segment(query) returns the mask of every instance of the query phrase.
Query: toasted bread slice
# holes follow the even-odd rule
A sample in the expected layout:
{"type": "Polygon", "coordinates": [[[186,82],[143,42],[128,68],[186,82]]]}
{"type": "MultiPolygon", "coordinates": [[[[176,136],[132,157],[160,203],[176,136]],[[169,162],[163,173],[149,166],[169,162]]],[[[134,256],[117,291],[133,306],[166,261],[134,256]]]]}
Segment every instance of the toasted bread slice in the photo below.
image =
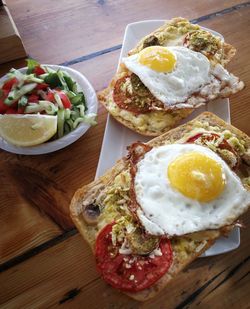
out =
{"type": "MultiPolygon", "coordinates": [[[[223,66],[230,61],[236,51],[234,47],[224,42],[219,38],[201,29],[199,25],[192,24],[184,18],[178,17],[168,21],[161,27],[142,39],[134,49],[128,55],[133,55],[139,52],[144,48],[152,45],[175,46],[183,46],[186,37],[189,35],[188,41],[194,43],[189,43],[187,47],[196,51],[203,53],[210,61],[213,73],[211,75],[216,77],[209,84],[205,86],[199,91],[190,95],[186,102],[178,102],[174,105],[152,108],[146,113],[140,111],[134,112],[127,102],[127,108],[119,106],[114,99],[114,90],[117,82],[132,73],[121,63],[118,71],[107,88],[97,94],[100,102],[117,121],[132,130],[146,136],[158,136],[177,126],[181,120],[186,118],[195,109],[213,99],[228,97],[244,88],[244,83],[230,73],[228,76],[228,80],[225,85],[225,78],[219,79],[217,73],[223,70],[223,66]]],[[[141,105],[141,97],[137,97],[141,105]]]]}
{"type": "MultiPolygon", "coordinates": [[[[129,162],[125,157],[118,161],[114,167],[106,172],[102,177],[78,190],[73,197],[70,206],[71,217],[81,234],[94,251],[96,238],[100,230],[107,224],[114,220],[114,216],[112,212],[105,212],[105,199],[109,188],[113,186],[117,178],[121,176],[124,171],[128,170],[129,166],[129,162]],[[97,213],[94,217],[92,212],[90,217],[86,215],[88,206],[95,204],[101,205],[97,213]]],[[[235,171],[238,175],[247,190],[250,191],[249,180],[249,162],[250,138],[245,134],[211,113],[205,112],[193,120],[158,137],[152,140],[148,143],[150,146],[155,147],[166,144],[170,144],[178,142],[183,143],[185,139],[201,131],[217,132],[219,134],[223,132],[240,158],[241,162],[237,167],[235,171]]],[[[233,224],[216,230],[210,230],[198,232],[171,239],[171,243],[174,254],[174,260],[168,272],[149,288],[136,293],[126,292],[126,294],[135,299],[140,301],[144,301],[153,297],[166,286],[168,282],[172,279],[185,267],[210,247],[219,236],[226,235],[233,229],[233,224]]]]}
{"type": "Polygon", "coordinates": [[[99,102],[104,105],[108,112],[120,123],[133,131],[145,136],[150,136],[154,137],[166,132],[177,125],[181,120],[186,118],[190,114],[193,112],[194,108],[183,108],[179,110],[153,111],[146,114],[135,114],[132,112],[119,108],[115,103],[112,96],[113,92],[113,88],[116,81],[121,76],[124,74],[118,74],[108,87],[102,91],[99,92],[98,95],[99,102]]]}
{"type": "Polygon", "coordinates": [[[221,40],[221,38],[216,36],[208,35],[199,25],[190,23],[187,19],[181,17],[177,17],[170,20],[168,20],[160,27],[151,33],[140,40],[136,47],[129,52],[129,56],[130,55],[137,53],[147,46],[154,45],[170,46],[175,45],[183,45],[186,36],[192,34],[192,38],[191,39],[193,42],[191,49],[201,52],[206,56],[208,56],[212,64],[216,64],[219,63],[224,66],[232,59],[236,52],[235,47],[221,40]]]}
{"type": "Polygon", "coordinates": [[[189,103],[184,106],[160,110],[153,110],[146,113],[136,113],[119,107],[115,102],[113,98],[113,93],[116,82],[127,74],[128,70],[121,64],[119,72],[115,76],[108,87],[98,93],[99,102],[104,105],[108,112],[119,122],[130,129],[144,136],[158,136],[166,132],[175,127],[184,119],[189,115],[197,108],[211,100],[218,98],[226,98],[233,94],[238,92],[244,88],[244,83],[231,74],[231,76],[236,82],[231,86],[227,86],[216,93],[211,91],[215,85],[208,85],[209,91],[210,93],[205,97],[202,95],[192,95],[189,99],[189,103]]]}

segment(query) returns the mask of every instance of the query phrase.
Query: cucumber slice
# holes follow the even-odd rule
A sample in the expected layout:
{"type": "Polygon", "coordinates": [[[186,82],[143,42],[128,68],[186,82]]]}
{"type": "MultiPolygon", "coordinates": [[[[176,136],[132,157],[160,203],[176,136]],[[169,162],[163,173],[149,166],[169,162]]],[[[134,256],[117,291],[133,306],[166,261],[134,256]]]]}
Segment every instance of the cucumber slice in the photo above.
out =
{"type": "Polygon", "coordinates": [[[32,84],[27,84],[21,87],[21,89],[15,89],[11,91],[10,92],[8,96],[5,100],[4,102],[6,105],[10,105],[21,98],[21,97],[27,93],[28,93],[34,89],[37,85],[36,83],[30,83],[32,84]]]}
{"type": "Polygon", "coordinates": [[[65,122],[64,113],[64,109],[60,109],[59,111],[58,109],[57,118],[57,128],[58,138],[59,138],[63,137],[64,133],[64,120],[65,122]]]}

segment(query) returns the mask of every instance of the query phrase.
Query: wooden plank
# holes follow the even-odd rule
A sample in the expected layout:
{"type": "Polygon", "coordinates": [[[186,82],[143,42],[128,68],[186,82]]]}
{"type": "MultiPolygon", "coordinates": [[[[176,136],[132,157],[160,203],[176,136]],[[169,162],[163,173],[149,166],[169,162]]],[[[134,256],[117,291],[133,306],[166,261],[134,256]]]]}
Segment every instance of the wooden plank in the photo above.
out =
{"type": "MultiPolygon", "coordinates": [[[[27,251],[44,243],[62,234],[63,230],[55,223],[43,212],[38,209],[31,203],[27,203],[27,198],[26,193],[22,189],[22,183],[24,179],[24,175],[19,175],[19,181],[14,177],[15,167],[22,166],[25,158],[29,160],[31,158],[20,155],[16,155],[0,150],[0,181],[1,185],[0,196],[0,221],[5,223],[0,225],[0,232],[1,236],[0,243],[0,264],[4,263],[22,254],[27,251]]],[[[25,65],[25,61],[22,59],[3,64],[0,67],[0,76],[8,72],[11,67],[21,67],[25,65]]]]}
{"type": "Polygon", "coordinates": [[[113,77],[117,69],[118,62],[121,50],[119,48],[119,50],[108,53],[90,60],[75,64],[71,66],[73,68],[77,70],[86,76],[93,85],[95,89],[97,92],[103,89],[108,86],[109,83],[113,77]],[[95,69],[92,68],[98,68],[98,72],[97,73],[95,69]]]}
{"type": "MultiPolygon", "coordinates": [[[[222,308],[233,307],[245,308],[250,301],[250,297],[247,287],[250,282],[250,278],[247,274],[250,266],[248,251],[250,236],[247,229],[242,229],[241,248],[229,253],[212,257],[198,259],[193,263],[173,281],[169,285],[158,297],[143,304],[140,304],[106,285],[96,272],[94,259],[90,250],[78,234],[65,241],[6,271],[0,275],[1,289],[0,294],[1,308],[35,308],[40,307],[44,308],[61,306],[63,308],[71,307],[76,308],[140,308],[144,309],[165,308],[184,308],[184,304],[196,306],[203,308],[222,308]]],[[[250,213],[244,217],[244,223],[250,225],[250,213]]]]}
{"type": "MultiPolygon", "coordinates": [[[[0,225],[0,232],[2,236],[0,242],[0,264],[61,234],[64,230],[68,230],[74,227],[69,217],[68,205],[74,192],[81,186],[93,180],[99,156],[102,140],[106,119],[106,111],[100,106],[98,114],[98,126],[93,127],[82,137],[78,141],[66,148],[52,154],[40,156],[24,156],[12,154],[0,150],[0,179],[6,179],[0,193],[0,219],[4,222],[8,222],[8,225],[0,225]],[[14,206],[15,212],[12,211],[14,206]],[[57,224],[52,221],[56,220],[57,224]],[[6,198],[6,191],[8,194],[6,198]],[[61,228],[57,226],[59,224],[61,228]]],[[[25,65],[24,59],[1,65],[0,74],[5,73],[12,67],[21,67],[25,65]]],[[[107,56],[109,63],[107,66],[100,66],[99,73],[102,75],[109,70],[110,60],[107,56]]],[[[94,60],[90,60],[89,68],[95,64],[94,60]]]]}
{"type": "MultiPolygon", "coordinates": [[[[7,260],[23,253],[32,248],[61,234],[63,230],[68,230],[74,227],[69,216],[69,211],[68,207],[71,199],[74,193],[79,187],[92,181],[94,177],[100,151],[106,119],[106,111],[100,106],[98,114],[98,126],[93,127],[82,137],[78,141],[66,148],[50,154],[39,156],[25,156],[12,154],[0,150],[0,179],[3,184],[0,193],[0,219],[9,224],[0,226],[0,232],[2,236],[0,242],[0,263],[6,262],[7,260]]],[[[23,65],[22,60],[18,64],[23,65]]]]}
{"type": "Polygon", "coordinates": [[[183,6],[177,1],[152,0],[146,1],[139,0],[131,1],[120,0],[116,1],[69,1],[65,0],[61,1],[39,0],[32,1],[26,0],[22,1],[8,0],[7,3],[21,35],[28,54],[39,61],[46,63],[59,63],[109,47],[122,43],[122,38],[125,26],[129,23],[140,20],[147,19],[166,19],[178,16],[182,16],[190,19],[225,9],[243,2],[238,0],[232,0],[222,1],[210,0],[208,6],[207,2],[187,0],[183,6]]]}
{"type": "MultiPolygon", "coordinates": [[[[74,227],[69,216],[68,206],[74,193],[79,187],[92,181],[94,177],[99,156],[106,119],[106,112],[104,108],[100,106],[98,116],[98,126],[93,127],[82,137],[78,141],[66,148],[51,154],[40,156],[22,156],[0,151],[0,171],[4,180],[2,190],[0,190],[0,217],[4,222],[8,221],[8,226],[0,226],[0,233],[5,236],[1,238],[0,245],[3,249],[3,253],[1,254],[0,263],[2,263],[60,234],[64,230],[68,230],[74,227]],[[13,209],[11,205],[15,205],[15,216],[12,215],[13,209]],[[61,228],[54,224],[51,219],[57,223],[61,228]],[[36,230],[36,226],[41,227],[36,230]],[[6,233],[10,229],[10,232],[6,233]]],[[[94,64],[99,68],[99,75],[104,76],[110,72],[111,65],[115,68],[119,51],[112,54],[110,58],[108,55],[87,62],[86,65],[87,72],[91,72],[94,64]],[[101,65],[103,57],[105,65],[101,65]]],[[[102,88],[107,79],[102,77],[99,81],[95,79],[94,86],[98,89],[102,88]]],[[[23,61],[16,61],[17,66],[24,66],[23,61]]],[[[6,63],[5,68],[9,66],[6,63]]]]}
{"type": "Polygon", "coordinates": [[[25,58],[21,58],[23,59],[20,59],[8,62],[8,63],[1,64],[0,67],[0,77],[4,76],[10,69],[14,67],[15,68],[20,68],[26,66],[26,63],[25,58]]]}
{"type": "Polygon", "coordinates": [[[1,184],[1,191],[0,195],[1,203],[0,209],[1,213],[1,220],[2,224],[0,226],[1,239],[0,244],[0,263],[3,263],[15,256],[19,255],[25,251],[46,241],[61,234],[63,231],[44,214],[40,212],[31,205],[26,203],[26,197],[21,195],[19,188],[10,176],[7,171],[10,166],[14,167],[11,162],[8,161],[2,162],[3,156],[1,158],[1,170],[0,174],[1,184]]]}

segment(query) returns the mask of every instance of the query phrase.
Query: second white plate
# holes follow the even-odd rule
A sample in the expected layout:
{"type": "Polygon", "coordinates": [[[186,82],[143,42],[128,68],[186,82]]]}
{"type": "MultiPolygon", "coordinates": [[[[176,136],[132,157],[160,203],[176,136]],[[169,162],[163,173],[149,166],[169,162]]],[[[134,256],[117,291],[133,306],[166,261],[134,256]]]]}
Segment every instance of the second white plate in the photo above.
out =
{"type": "MultiPolygon", "coordinates": [[[[146,142],[150,140],[150,137],[146,137],[136,133],[122,125],[112,118],[113,117],[108,116],[100,156],[96,173],[96,178],[102,175],[115,164],[117,160],[123,157],[127,152],[127,146],[136,141],[146,142]]],[[[142,37],[153,31],[164,23],[164,20],[147,20],[149,21],[144,21],[128,24],[126,28],[121,52],[119,62],[120,63],[122,57],[127,56],[128,51],[132,49],[142,37]]],[[[240,244],[240,232],[239,228],[235,228],[231,233],[228,238],[221,237],[214,245],[203,254],[203,256],[210,256],[228,252],[237,248],[240,244]]],[[[212,112],[230,124],[230,116],[229,99],[219,99],[199,108],[188,117],[184,122],[191,120],[204,111],[208,111],[212,112]]],[[[222,35],[214,31],[204,28],[207,30],[223,39],[222,35]]]]}

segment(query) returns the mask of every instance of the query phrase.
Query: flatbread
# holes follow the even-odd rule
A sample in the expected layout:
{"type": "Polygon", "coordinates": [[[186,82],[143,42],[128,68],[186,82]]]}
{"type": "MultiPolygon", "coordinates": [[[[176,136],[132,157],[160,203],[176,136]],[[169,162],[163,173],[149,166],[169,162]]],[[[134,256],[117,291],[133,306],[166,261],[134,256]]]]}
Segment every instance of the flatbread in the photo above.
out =
{"type": "MultiPolygon", "coordinates": [[[[113,221],[112,216],[103,217],[99,216],[95,222],[87,222],[83,214],[86,206],[97,202],[101,204],[106,195],[106,189],[114,183],[114,179],[124,171],[128,169],[129,165],[127,158],[123,158],[116,163],[114,167],[106,172],[102,177],[78,190],[74,195],[70,207],[71,217],[79,231],[92,249],[94,251],[96,237],[101,229],[107,224],[113,221]]],[[[180,271],[210,247],[218,237],[228,235],[234,226],[231,225],[218,230],[211,230],[198,232],[188,235],[188,238],[179,237],[177,243],[172,244],[174,253],[174,260],[168,272],[159,280],[149,288],[139,292],[126,294],[135,299],[142,301],[148,300],[153,297],[166,286],[168,282],[174,278],[180,271]],[[182,251],[183,244],[186,249],[182,251]]],[[[238,150],[241,158],[241,164],[235,171],[240,178],[246,189],[250,191],[249,182],[246,181],[249,177],[250,172],[249,167],[249,163],[250,138],[242,132],[211,113],[205,112],[193,120],[154,139],[147,143],[149,146],[156,147],[166,144],[171,144],[176,142],[189,134],[194,130],[201,128],[208,131],[215,130],[219,133],[227,130],[244,145],[244,150],[238,150]]],[[[237,144],[235,149],[239,149],[237,144]]]]}
{"type": "Polygon", "coordinates": [[[213,77],[212,81],[198,92],[192,94],[186,101],[172,106],[168,106],[163,110],[156,109],[145,113],[135,113],[131,111],[120,108],[115,102],[113,98],[113,93],[115,85],[118,80],[131,73],[122,63],[118,71],[107,88],[97,94],[100,102],[117,121],[134,131],[146,136],[158,136],[166,132],[177,125],[197,108],[216,98],[226,98],[244,88],[244,83],[232,74],[226,76],[222,74],[223,66],[228,63],[235,54],[236,50],[233,46],[222,41],[221,38],[210,35],[206,38],[207,32],[204,34],[199,25],[194,25],[184,18],[178,17],[166,22],[164,25],[142,39],[133,50],[129,51],[129,55],[135,54],[139,52],[149,44],[169,46],[183,46],[185,37],[189,34],[194,42],[200,42],[193,46],[190,42],[188,47],[197,51],[197,45],[200,52],[207,56],[211,64],[213,77]],[[218,79],[218,74],[223,77],[218,79]],[[204,40],[201,38],[205,36],[204,40]]]}

